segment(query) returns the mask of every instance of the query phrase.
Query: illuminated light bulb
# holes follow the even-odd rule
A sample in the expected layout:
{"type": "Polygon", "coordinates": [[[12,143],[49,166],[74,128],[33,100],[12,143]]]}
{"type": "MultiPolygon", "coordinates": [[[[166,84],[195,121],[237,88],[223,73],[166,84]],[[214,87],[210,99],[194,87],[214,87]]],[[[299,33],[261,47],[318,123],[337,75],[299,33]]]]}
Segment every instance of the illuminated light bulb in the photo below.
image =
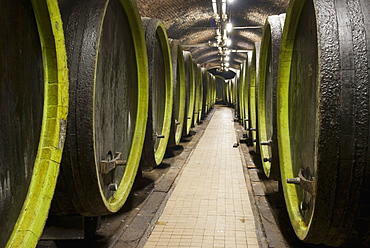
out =
{"type": "Polygon", "coordinates": [[[215,14],[218,15],[217,6],[217,2],[218,1],[214,0],[212,2],[213,9],[215,14]]]}
{"type": "Polygon", "coordinates": [[[230,50],[226,50],[225,54],[226,52],[226,55],[230,55],[231,50],[230,52],[230,50]]]}
{"type": "Polygon", "coordinates": [[[232,24],[233,23],[228,22],[230,23],[227,23],[226,27],[226,31],[229,32],[231,32],[233,27],[232,24]]]}
{"type": "Polygon", "coordinates": [[[230,59],[229,55],[228,57],[227,55],[225,58],[226,61],[229,61],[230,59]]]}
{"type": "Polygon", "coordinates": [[[229,67],[229,63],[227,61],[225,64],[226,67],[229,67]]]}
{"type": "Polygon", "coordinates": [[[230,46],[231,44],[231,39],[227,39],[226,44],[226,46],[230,46]]]}

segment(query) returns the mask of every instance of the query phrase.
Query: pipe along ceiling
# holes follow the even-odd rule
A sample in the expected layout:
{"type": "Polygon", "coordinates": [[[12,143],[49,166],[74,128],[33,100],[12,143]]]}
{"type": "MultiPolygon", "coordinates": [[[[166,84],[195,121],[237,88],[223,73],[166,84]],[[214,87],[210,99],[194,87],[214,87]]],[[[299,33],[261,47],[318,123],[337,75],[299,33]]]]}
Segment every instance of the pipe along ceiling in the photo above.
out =
{"type": "Polygon", "coordinates": [[[268,16],[285,13],[290,0],[163,0],[159,1],[155,0],[137,0],[137,5],[141,16],[159,19],[162,21],[167,30],[168,38],[177,39],[181,41],[184,50],[190,51],[195,59],[201,66],[206,68],[212,73],[216,75],[220,75],[226,78],[232,78],[240,68],[240,64],[246,59],[248,51],[252,50],[254,46],[254,42],[261,40],[262,34],[262,28],[268,16]]]}

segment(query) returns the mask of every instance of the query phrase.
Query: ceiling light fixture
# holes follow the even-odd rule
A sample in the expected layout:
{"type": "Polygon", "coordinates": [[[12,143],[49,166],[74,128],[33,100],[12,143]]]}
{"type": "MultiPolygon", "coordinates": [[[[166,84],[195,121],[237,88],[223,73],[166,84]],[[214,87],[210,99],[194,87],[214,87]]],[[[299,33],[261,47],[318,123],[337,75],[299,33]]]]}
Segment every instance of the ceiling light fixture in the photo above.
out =
{"type": "Polygon", "coordinates": [[[233,28],[232,23],[228,22],[226,25],[226,30],[227,32],[231,32],[233,28]]]}
{"type": "Polygon", "coordinates": [[[226,0],[222,0],[222,13],[223,15],[226,14],[226,0]]]}
{"type": "Polygon", "coordinates": [[[230,46],[232,42],[231,39],[227,39],[226,42],[226,46],[230,46]]]}
{"type": "Polygon", "coordinates": [[[230,61],[230,57],[225,55],[230,55],[230,49],[228,48],[232,42],[228,34],[233,30],[233,26],[229,18],[229,13],[230,9],[228,4],[232,2],[231,0],[212,0],[212,5],[214,13],[214,17],[216,25],[216,43],[209,43],[210,46],[218,47],[218,53],[220,56],[220,65],[219,70],[222,71],[228,70],[229,63],[225,64],[226,61],[230,61]]]}
{"type": "Polygon", "coordinates": [[[214,13],[217,15],[218,15],[217,2],[216,0],[212,0],[212,4],[214,13]]]}

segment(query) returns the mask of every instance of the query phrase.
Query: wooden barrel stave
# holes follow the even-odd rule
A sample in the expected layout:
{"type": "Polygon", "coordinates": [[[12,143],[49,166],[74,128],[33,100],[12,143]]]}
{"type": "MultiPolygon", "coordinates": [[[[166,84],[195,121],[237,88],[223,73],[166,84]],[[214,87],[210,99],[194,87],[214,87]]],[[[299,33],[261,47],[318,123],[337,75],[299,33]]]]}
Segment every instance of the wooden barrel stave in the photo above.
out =
{"type": "Polygon", "coordinates": [[[56,1],[17,1],[8,2],[2,1],[0,13],[2,33],[7,34],[1,39],[2,55],[0,66],[2,72],[0,78],[1,96],[0,121],[1,127],[0,134],[1,140],[0,145],[1,163],[0,172],[1,191],[0,210],[0,219],[2,231],[0,237],[0,247],[35,247],[43,229],[55,188],[64,141],[68,104],[68,87],[66,53],[59,9],[56,1]]]}
{"type": "Polygon", "coordinates": [[[278,115],[279,153],[281,160],[281,171],[284,193],[291,222],[298,237],[306,242],[321,243],[332,246],[339,246],[351,238],[354,230],[358,233],[362,232],[364,240],[369,240],[369,227],[359,225],[360,220],[369,219],[369,213],[358,212],[359,206],[369,207],[369,203],[360,199],[361,195],[368,192],[363,183],[369,180],[367,151],[369,131],[369,100],[368,91],[369,73],[368,69],[369,59],[369,50],[363,49],[369,42],[364,31],[369,24],[364,21],[364,17],[369,15],[369,6],[361,0],[348,2],[340,1],[292,1],[289,7],[283,35],[279,65],[278,115]],[[296,177],[300,170],[304,177],[314,181],[312,194],[298,186],[285,183],[288,178],[296,177]]]}

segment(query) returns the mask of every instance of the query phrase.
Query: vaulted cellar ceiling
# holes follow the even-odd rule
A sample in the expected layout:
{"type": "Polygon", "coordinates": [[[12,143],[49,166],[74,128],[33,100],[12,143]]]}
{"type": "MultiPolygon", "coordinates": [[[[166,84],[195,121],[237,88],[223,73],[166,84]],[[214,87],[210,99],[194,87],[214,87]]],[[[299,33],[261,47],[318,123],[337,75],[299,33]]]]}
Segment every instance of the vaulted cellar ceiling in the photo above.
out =
{"type": "Polygon", "coordinates": [[[182,42],[184,50],[190,51],[197,62],[208,69],[216,68],[220,68],[221,64],[221,56],[218,48],[208,44],[213,44],[217,43],[216,36],[216,23],[215,19],[216,15],[212,3],[217,4],[218,12],[222,14],[222,3],[227,3],[227,8],[226,12],[228,20],[233,25],[234,29],[227,34],[231,41],[231,45],[227,48],[232,51],[230,55],[229,68],[235,71],[239,69],[241,64],[246,58],[246,50],[253,50],[254,42],[259,41],[262,35],[262,28],[268,16],[285,13],[290,0],[233,0],[232,2],[225,0],[137,0],[137,4],[141,16],[149,17],[159,19],[163,22],[167,30],[169,38],[178,39],[182,42]]]}

